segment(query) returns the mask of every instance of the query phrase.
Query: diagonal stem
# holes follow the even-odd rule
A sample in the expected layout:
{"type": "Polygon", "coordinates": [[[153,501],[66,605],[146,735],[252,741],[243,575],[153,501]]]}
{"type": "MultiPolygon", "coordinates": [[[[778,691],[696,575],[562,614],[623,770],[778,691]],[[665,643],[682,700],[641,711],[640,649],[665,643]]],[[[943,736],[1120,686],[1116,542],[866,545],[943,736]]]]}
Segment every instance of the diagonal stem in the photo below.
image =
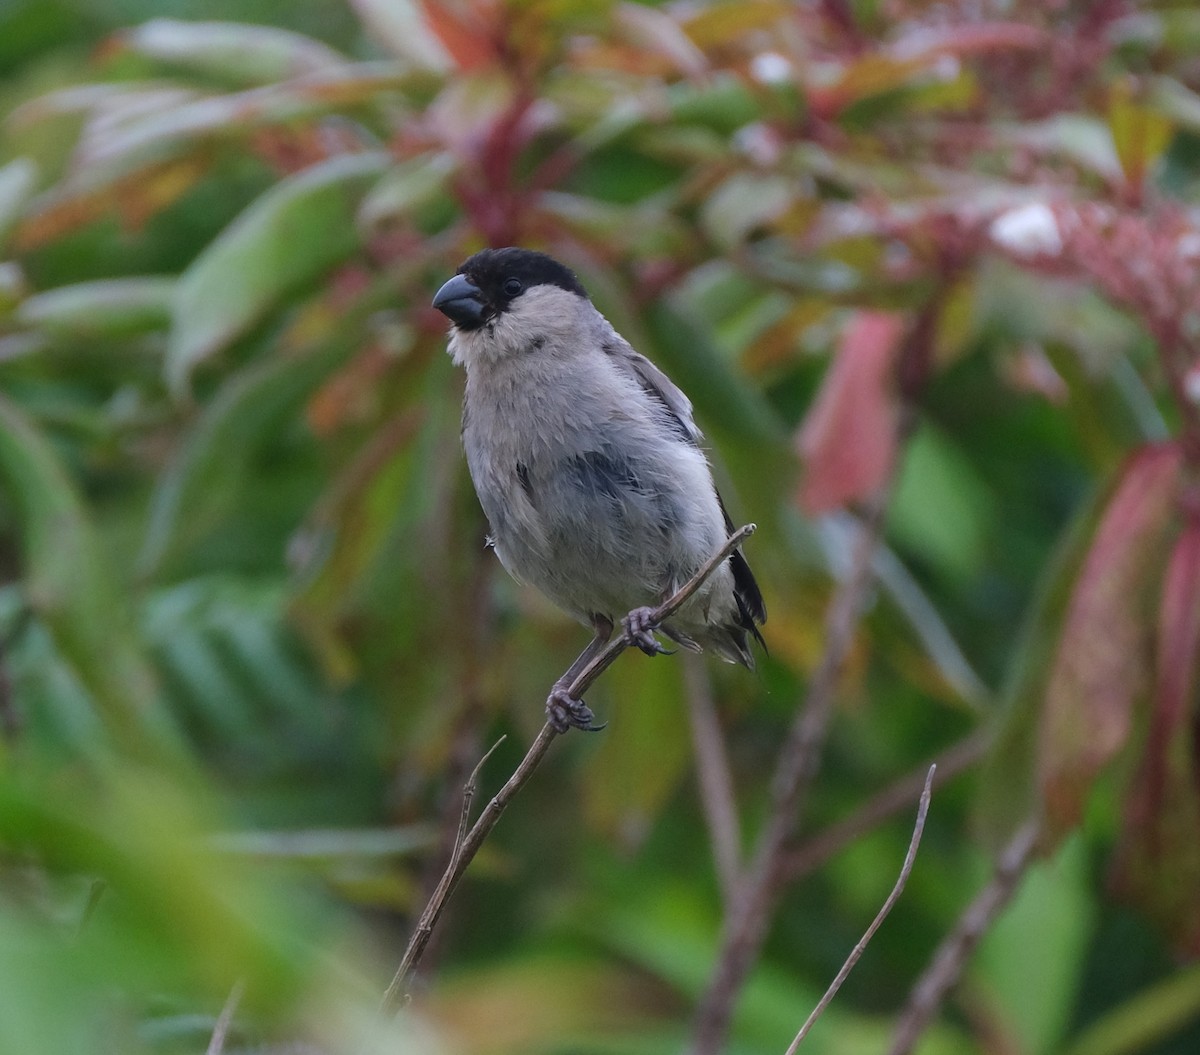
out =
{"type": "Polygon", "coordinates": [[[885,486],[875,495],[862,522],[852,557],[850,573],[836,591],[827,613],[825,649],[781,752],[772,789],[773,805],[751,861],[738,882],[722,932],[715,970],[698,1008],[691,1049],[692,1055],[716,1055],[722,1048],[731,1021],[734,1003],[761,949],[781,881],[785,852],[803,797],[819,769],[820,755],[836,696],[837,684],[873,580],[872,557],[881,536],[890,487],[885,486]]]}
{"type": "MultiPolygon", "coordinates": [[[[527,782],[559,733],[548,721],[543,726],[521,762],[503,786],[487,804],[472,827],[467,832],[468,815],[477,775],[488,755],[480,762],[465,789],[459,839],[440,882],[424,909],[395,974],[383,997],[382,1012],[388,1015],[395,1014],[407,996],[407,981],[419,963],[430,936],[459,880],[512,799],[527,782]]],[[[750,523],[732,533],[719,550],[669,599],[652,611],[652,624],[657,627],[676,612],[757,528],[750,523]]],[[[599,634],[567,672],[574,671],[585,657],[590,656],[571,682],[568,692],[578,700],[629,645],[624,635],[619,635],[593,655],[597,646],[603,643],[599,634]]]]}
{"type": "Polygon", "coordinates": [[[999,854],[992,878],[963,912],[954,928],[944,939],[912,991],[895,1030],[887,1055],[909,1055],[937,1012],[946,996],[959,979],[979,941],[1014,895],[1038,848],[1039,824],[1032,820],[1021,826],[999,854]]]}
{"type": "Polygon", "coordinates": [[[696,776],[703,810],[709,830],[716,872],[724,902],[728,904],[735,888],[742,855],[741,833],[730,762],[708,675],[699,656],[683,655],[683,668],[695,760],[696,776]]]}
{"type": "Polygon", "coordinates": [[[830,985],[797,1034],[785,1055],[794,1055],[814,1024],[830,1003],[862,955],[867,945],[882,924],[902,893],[910,876],[926,822],[937,764],[929,768],[920,798],[917,816],[907,852],[898,877],[889,895],[862,937],[853,949],[830,985]]]}

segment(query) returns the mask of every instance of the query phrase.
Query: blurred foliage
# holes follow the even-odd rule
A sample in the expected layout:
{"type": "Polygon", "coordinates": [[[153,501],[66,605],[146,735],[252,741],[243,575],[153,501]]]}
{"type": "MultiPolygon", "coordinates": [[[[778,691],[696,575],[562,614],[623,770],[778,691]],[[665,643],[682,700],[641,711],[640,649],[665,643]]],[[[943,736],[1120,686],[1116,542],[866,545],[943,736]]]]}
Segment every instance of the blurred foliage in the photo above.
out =
{"type": "MultiPolygon", "coordinates": [[[[987,938],[922,1052],[1186,1053],[1200,1046],[1200,976],[1177,960],[1200,950],[1200,818],[1195,747],[1200,596],[1200,322],[1200,16],[1187,3],[957,3],[748,0],[661,5],[589,0],[5,0],[0,12],[0,1052],[202,1052],[231,989],[244,988],[225,1050],[357,1052],[370,1036],[397,1052],[676,1052],[711,966],[722,907],[696,782],[688,692],[716,697],[748,841],[768,803],[766,773],[822,648],[825,599],[848,566],[855,507],[899,466],[873,600],[857,638],[806,832],[844,818],[881,786],[982,727],[994,743],[982,765],[939,790],[908,891],[808,1043],[815,1053],[879,1051],[914,978],[987,874],[994,846],[1044,803],[1049,839],[1011,907],[987,938]],[[372,1016],[446,854],[465,777],[500,732],[510,734],[482,778],[493,789],[540,724],[546,690],[584,642],[584,632],[498,572],[457,446],[459,388],[429,296],[462,258],[485,243],[544,247],[574,267],[612,323],[690,393],[734,518],[762,525],[748,546],[772,612],[760,674],[625,655],[590,700],[610,729],[560,742],[472,868],[435,943],[428,988],[389,1033],[372,1016]],[[915,408],[915,430],[897,446],[901,404],[915,408]]],[[[906,815],[877,826],[788,890],[763,959],[740,1002],[731,1052],[781,1052],[891,887],[910,832],[906,815]]]]}

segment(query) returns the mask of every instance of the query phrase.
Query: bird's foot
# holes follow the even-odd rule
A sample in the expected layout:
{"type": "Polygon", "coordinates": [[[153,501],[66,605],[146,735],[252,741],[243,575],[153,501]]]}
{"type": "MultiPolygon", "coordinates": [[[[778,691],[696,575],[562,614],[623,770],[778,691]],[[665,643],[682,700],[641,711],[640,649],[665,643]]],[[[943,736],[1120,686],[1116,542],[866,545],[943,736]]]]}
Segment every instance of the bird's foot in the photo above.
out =
{"type": "Polygon", "coordinates": [[[665,649],[654,635],[653,631],[658,628],[654,618],[655,609],[644,606],[635,609],[622,619],[625,637],[629,644],[637,647],[647,655],[673,654],[673,650],[665,649]]]}
{"type": "Polygon", "coordinates": [[[595,724],[595,715],[582,699],[571,697],[568,685],[556,684],[547,699],[546,711],[549,722],[559,734],[566,733],[571,727],[585,731],[596,732],[605,728],[607,723],[595,724]]]}

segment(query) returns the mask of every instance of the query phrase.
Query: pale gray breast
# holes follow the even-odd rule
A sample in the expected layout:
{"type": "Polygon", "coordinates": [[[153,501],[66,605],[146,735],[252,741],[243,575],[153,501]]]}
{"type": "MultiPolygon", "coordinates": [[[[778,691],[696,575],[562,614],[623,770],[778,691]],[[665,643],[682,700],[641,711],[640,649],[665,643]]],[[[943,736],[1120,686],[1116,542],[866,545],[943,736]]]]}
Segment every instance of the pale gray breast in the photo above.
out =
{"type": "Polygon", "coordinates": [[[621,363],[610,356],[553,346],[540,349],[534,361],[495,363],[485,370],[472,370],[468,380],[464,440],[473,479],[492,528],[499,556],[513,574],[542,588],[554,601],[583,618],[597,609],[611,615],[650,602],[691,570],[719,543],[724,528],[704,456],[679,431],[678,424],[621,363]]]}

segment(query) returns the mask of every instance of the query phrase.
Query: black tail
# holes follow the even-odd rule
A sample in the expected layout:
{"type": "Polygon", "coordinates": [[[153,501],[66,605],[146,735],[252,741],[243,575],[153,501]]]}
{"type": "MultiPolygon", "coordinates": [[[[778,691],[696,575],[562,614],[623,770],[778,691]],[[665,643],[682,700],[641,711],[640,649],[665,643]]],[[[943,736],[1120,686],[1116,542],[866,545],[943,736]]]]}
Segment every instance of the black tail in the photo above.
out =
{"type": "MultiPolygon", "coordinates": [[[[750,634],[767,653],[767,647],[758,627],[767,621],[767,613],[761,591],[747,561],[739,548],[730,555],[729,562],[734,580],[734,591],[738,614],[735,625],[728,628],[731,641],[738,655],[737,661],[753,669],[753,656],[747,645],[746,634],[750,634]]],[[[717,497],[728,534],[734,533],[734,525],[718,492],[717,497]]]]}

